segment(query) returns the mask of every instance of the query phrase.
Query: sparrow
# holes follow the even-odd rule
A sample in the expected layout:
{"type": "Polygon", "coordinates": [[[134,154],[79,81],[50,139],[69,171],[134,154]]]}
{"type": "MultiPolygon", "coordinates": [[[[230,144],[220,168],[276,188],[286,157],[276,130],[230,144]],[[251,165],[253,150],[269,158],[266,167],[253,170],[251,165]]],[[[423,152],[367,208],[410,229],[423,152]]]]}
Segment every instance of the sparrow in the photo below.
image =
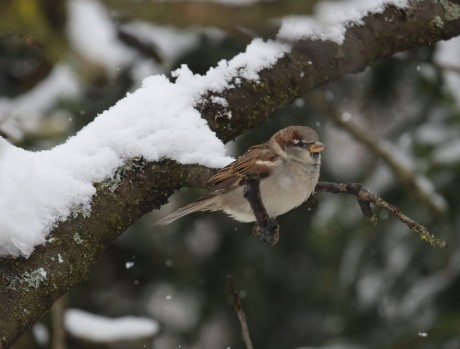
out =
{"type": "Polygon", "coordinates": [[[165,225],[193,212],[202,211],[222,211],[236,220],[242,222],[252,222],[256,220],[254,213],[248,201],[244,196],[245,178],[247,174],[255,174],[260,180],[260,195],[269,217],[275,218],[297,207],[307,200],[314,190],[319,178],[321,159],[321,153],[326,147],[319,139],[318,135],[312,128],[301,126],[290,126],[275,133],[268,142],[253,146],[245,153],[237,159],[220,170],[208,180],[209,191],[190,204],[181,208],[160,220],[156,224],[165,225]]]}

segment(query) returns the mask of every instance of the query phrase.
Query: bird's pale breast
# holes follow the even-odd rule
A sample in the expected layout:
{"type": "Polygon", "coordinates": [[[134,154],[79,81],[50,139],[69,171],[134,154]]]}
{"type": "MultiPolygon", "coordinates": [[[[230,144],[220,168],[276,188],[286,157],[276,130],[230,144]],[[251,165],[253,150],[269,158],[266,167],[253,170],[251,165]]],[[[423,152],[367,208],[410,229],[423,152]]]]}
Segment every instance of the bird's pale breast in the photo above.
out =
{"type": "MultiPolygon", "coordinates": [[[[285,213],[302,204],[312,193],[318,181],[319,175],[319,168],[310,164],[304,164],[297,162],[293,162],[287,166],[283,166],[280,170],[276,171],[268,177],[261,180],[260,187],[262,200],[270,217],[275,217],[285,213]]],[[[247,200],[243,198],[243,186],[225,194],[225,198],[219,200],[223,211],[237,220],[244,222],[250,222],[255,221],[254,214],[247,200]]]]}

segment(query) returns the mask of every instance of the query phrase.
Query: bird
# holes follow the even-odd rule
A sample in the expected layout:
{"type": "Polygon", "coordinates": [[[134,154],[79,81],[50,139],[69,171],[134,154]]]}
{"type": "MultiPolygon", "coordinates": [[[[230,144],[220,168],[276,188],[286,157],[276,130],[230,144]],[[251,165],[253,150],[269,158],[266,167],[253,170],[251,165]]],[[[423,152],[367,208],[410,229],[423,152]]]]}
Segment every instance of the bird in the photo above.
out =
{"type": "Polygon", "coordinates": [[[244,197],[245,177],[249,174],[256,175],[260,180],[260,192],[263,203],[269,217],[275,218],[297,207],[307,200],[314,190],[319,178],[321,161],[321,152],[326,149],[326,145],[320,142],[317,132],[311,128],[304,126],[290,126],[276,132],[267,142],[250,147],[244,154],[220,170],[208,180],[208,191],[203,195],[193,202],[179,209],[156,222],[159,225],[167,225],[180,218],[191,213],[201,211],[222,211],[234,219],[241,222],[253,222],[257,220],[248,200],[244,197]]]}

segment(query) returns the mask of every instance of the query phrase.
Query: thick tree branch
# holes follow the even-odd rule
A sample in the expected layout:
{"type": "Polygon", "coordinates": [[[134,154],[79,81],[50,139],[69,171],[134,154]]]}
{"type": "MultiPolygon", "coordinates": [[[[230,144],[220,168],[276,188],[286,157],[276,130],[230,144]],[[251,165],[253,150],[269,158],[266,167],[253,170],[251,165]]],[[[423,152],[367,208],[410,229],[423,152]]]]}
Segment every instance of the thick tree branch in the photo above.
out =
{"type": "Polygon", "coordinates": [[[297,97],[319,86],[334,80],[346,74],[359,72],[375,61],[412,48],[432,45],[437,41],[451,38],[460,34],[460,1],[443,1],[421,0],[411,2],[407,9],[403,10],[390,6],[382,13],[370,15],[363,19],[363,25],[355,25],[347,29],[344,43],[340,45],[329,41],[321,41],[305,40],[294,43],[292,51],[270,68],[261,72],[259,81],[255,82],[242,79],[242,83],[236,88],[227,90],[220,94],[211,93],[204,99],[199,108],[213,130],[217,132],[224,141],[232,140],[244,130],[255,127],[264,121],[280,106],[290,102],[297,97]],[[228,108],[212,101],[211,96],[223,97],[228,101],[228,108]]]}
{"type": "MultiPolygon", "coordinates": [[[[24,330],[30,326],[63,294],[86,278],[99,254],[130,225],[146,213],[163,205],[175,190],[184,186],[202,186],[213,171],[201,166],[181,165],[169,160],[151,163],[135,160],[126,164],[115,173],[112,179],[96,185],[97,192],[93,199],[91,212],[79,212],[56,226],[50,234],[47,244],[37,248],[28,260],[20,259],[0,260],[0,307],[2,314],[0,321],[0,348],[10,347],[24,330]]],[[[425,45],[460,34],[459,1],[413,1],[408,9],[403,11],[390,6],[384,13],[365,17],[362,25],[349,28],[343,45],[327,42],[306,40],[294,44],[292,52],[261,73],[259,82],[243,80],[241,84],[220,94],[228,101],[228,108],[213,102],[214,92],[203,96],[199,109],[212,128],[222,140],[227,141],[266,120],[275,109],[317,86],[324,84],[345,74],[363,70],[368,64],[377,59],[387,57],[397,52],[425,45]]]]}
{"type": "Polygon", "coordinates": [[[0,321],[0,348],[9,348],[23,331],[37,320],[55,301],[69,289],[87,278],[93,265],[100,253],[130,225],[146,213],[155,208],[160,208],[174,191],[184,186],[203,187],[214,170],[196,165],[181,165],[173,161],[167,160],[156,163],[147,163],[141,160],[135,160],[120,168],[111,179],[97,185],[97,192],[92,203],[91,214],[78,214],[57,225],[50,235],[46,245],[37,247],[29,259],[5,259],[0,261],[0,307],[2,314],[0,321]]]}

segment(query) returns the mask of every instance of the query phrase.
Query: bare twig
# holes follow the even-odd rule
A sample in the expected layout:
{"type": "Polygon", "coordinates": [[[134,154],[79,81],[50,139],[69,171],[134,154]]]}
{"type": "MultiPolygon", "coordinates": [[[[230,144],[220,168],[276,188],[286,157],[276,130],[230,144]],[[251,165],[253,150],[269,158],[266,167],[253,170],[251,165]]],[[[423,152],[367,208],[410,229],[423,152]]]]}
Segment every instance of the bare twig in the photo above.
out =
{"type": "Polygon", "coordinates": [[[357,198],[363,213],[365,216],[375,223],[377,218],[372,212],[370,205],[371,203],[390,212],[398,218],[402,222],[408,226],[412,230],[419,234],[420,239],[428,242],[431,246],[441,248],[447,247],[447,243],[444,241],[437,238],[428,232],[427,228],[417,223],[400,211],[397,207],[390,204],[381,198],[371,193],[366,189],[362,188],[362,184],[358,183],[341,183],[321,182],[316,185],[316,191],[336,193],[347,193],[355,195],[357,198]]]}
{"type": "MultiPolygon", "coordinates": [[[[359,183],[341,183],[321,182],[316,185],[316,191],[336,193],[348,193],[356,196],[363,215],[376,225],[378,217],[372,212],[371,203],[390,212],[406,225],[412,230],[418,233],[421,240],[428,242],[431,246],[441,248],[447,247],[447,243],[430,234],[426,227],[416,222],[404,214],[395,206],[390,204],[381,198],[371,193],[359,183]]],[[[244,196],[249,202],[253,210],[256,217],[256,223],[252,231],[261,241],[276,244],[279,238],[279,226],[274,219],[269,217],[263,204],[260,193],[259,177],[253,174],[250,174],[245,177],[245,186],[244,196]]],[[[312,208],[317,205],[317,199],[312,195],[307,202],[307,207],[312,208]]]]}
{"type": "Polygon", "coordinates": [[[439,200],[432,199],[436,193],[428,193],[425,188],[421,185],[419,178],[415,175],[413,171],[393,155],[391,148],[385,143],[381,141],[377,142],[365,130],[361,128],[355,123],[349,120],[345,120],[339,115],[337,110],[332,105],[326,101],[324,95],[318,92],[313,92],[310,96],[312,101],[317,109],[321,111],[327,118],[334,122],[335,125],[345,130],[356,140],[365,146],[373,152],[388,165],[395,175],[398,181],[408,187],[413,194],[421,201],[430,207],[430,209],[439,214],[445,213],[445,207],[439,204],[439,200]]]}
{"type": "Polygon", "coordinates": [[[256,222],[253,229],[253,233],[261,242],[268,242],[273,245],[277,243],[279,239],[279,226],[273,218],[269,217],[261,198],[260,189],[260,179],[258,175],[254,174],[248,174],[245,178],[245,184],[244,197],[248,200],[256,218],[256,222]]]}
{"type": "Polygon", "coordinates": [[[231,276],[228,276],[229,281],[230,285],[230,292],[232,297],[232,301],[234,309],[237,314],[241,327],[242,332],[242,336],[247,349],[253,349],[252,341],[251,340],[248,326],[246,320],[246,316],[243,309],[238,292],[235,290],[232,278],[231,276]]]}
{"type": "Polygon", "coordinates": [[[64,314],[66,306],[66,296],[63,296],[55,302],[51,309],[52,334],[52,338],[51,349],[66,349],[65,337],[64,320],[64,314]]]}

